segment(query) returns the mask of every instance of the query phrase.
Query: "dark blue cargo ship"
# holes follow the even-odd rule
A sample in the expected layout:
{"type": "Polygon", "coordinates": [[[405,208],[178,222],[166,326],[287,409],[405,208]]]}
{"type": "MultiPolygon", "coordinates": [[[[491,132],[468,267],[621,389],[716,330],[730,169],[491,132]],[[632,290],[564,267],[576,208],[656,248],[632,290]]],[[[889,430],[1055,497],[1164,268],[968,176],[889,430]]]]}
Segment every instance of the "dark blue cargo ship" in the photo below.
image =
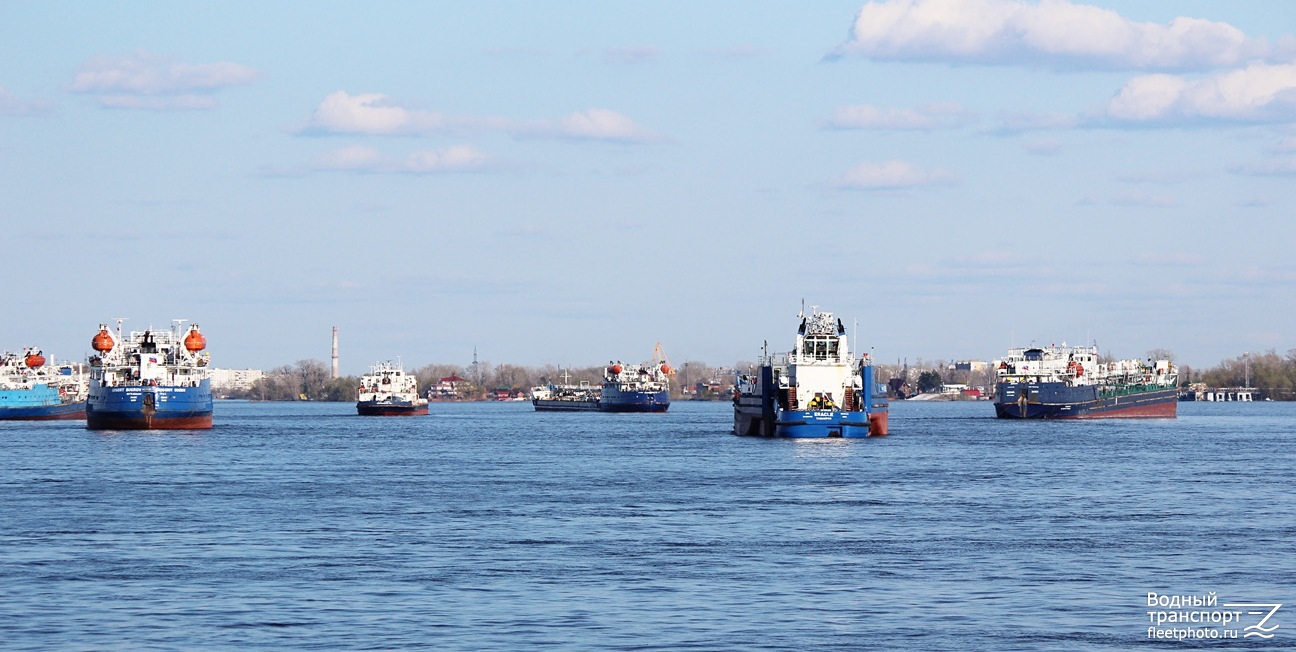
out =
{"type": "Polygon", "coordinates": [[[994,402],[997,417],[1021,419],[1143,418],[1172,418],[1176,416],[1178,398],[1177,371],[1169,360],[1127,360],[1100,362],[1097,347],[1066,347],[1064,343],[1062,347],[1042,347],[1010,350],[1008,355],[995,363],[998,380],[995,387],[994,402]]]}
{"type": "Polygon", "coordinates": [[[604,380],[600,394],[598,409],[603,412],[666,412],[670,406],[669,387],[669,376],[672,372],[670,365],[665,361],[659,345],[653,363],[647,365],[611,363],[605,368],[604,380]]]}

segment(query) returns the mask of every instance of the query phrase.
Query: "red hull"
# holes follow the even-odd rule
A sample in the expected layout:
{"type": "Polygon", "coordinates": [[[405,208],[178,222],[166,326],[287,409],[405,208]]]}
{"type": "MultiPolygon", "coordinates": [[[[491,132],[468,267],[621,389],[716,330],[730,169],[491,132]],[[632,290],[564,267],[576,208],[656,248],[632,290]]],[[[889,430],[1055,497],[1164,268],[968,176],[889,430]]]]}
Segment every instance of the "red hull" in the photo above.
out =
{"type": "Polygon", "coordinates": [[[213,425],[212,415],[188,417],[168,417],[164,418],[139,416],[123,417],[97,415],[87,419],[87,429],[94,430],[172,430],[211,429],[213,425]]]}
{"type": "Polygon", "coordinates": [[[1177,401],[1173,401],[1136,405],[1125,408],[1110,409],[1100,412],[1085,414],[1075,418],[1085,419],[1104,418],[1177,418],[1177,401]]]}
{"type": "Polygon", "coordinates": [[[86,414],[84,410],[76,411],[51,415],[39,416],[22,416],[12,417],[6,416],[3,420],[28,421],[46,421],[69,420],[82,420],[86,418],[86,414]]]}
{"type": "Polygon", "coordinates": [[[86,418],[86,415],[84,411],[41,417],[20,418],[17,420],[44,421],[67,420],[81,420],[86,418]]]}
{"type": "Polygon", "coordinates": [[[361,407],[357,406],[358,416],[421,416],[429,414],[429,408],[425,406],[410,408],[378,407],[361,407]]]}
{"type": "Polygon", "coordinates": [[[877,412],[868,414],[869,426],[869,436],[873,437],[882,436],[887,436],[889,433],[888,424],[889,426],[889,412],[877,412]]]}
{"type": "Polygon", "coordinates": [[[1172,387],[1105,397],[1101,396],[1095,386],[1071,387],[1052,382],[1038,384],[1038,391],[1045,396],[1044,400],[1036,400],[1036,390],[1032,388],[1030,400],[1026,400],[1025,384],[1000,382],[996,388],[995,410],[998,418],[1057,419],[1146,418],[1175,418],[1177,414],[1178,395],[1176,389],[1172,387]]]}

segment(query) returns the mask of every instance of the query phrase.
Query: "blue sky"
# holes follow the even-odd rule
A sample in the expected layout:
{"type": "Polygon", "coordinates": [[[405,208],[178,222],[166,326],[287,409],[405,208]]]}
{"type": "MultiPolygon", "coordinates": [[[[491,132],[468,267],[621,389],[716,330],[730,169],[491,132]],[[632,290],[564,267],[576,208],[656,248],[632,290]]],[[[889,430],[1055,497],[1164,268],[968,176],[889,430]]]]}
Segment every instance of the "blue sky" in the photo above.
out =
{"type": "Polygon", "coordinates": [[[1164,347],[1188,364],[1204,367],[1246,351],[1291,349],[1296,297],[1296,9],[1288,2],[891,1],[885,2],[223,3],[178,9],[174,3],[6,3],[0,10],[0,208],[7,267],[0,349],[38,344],[59,358],[82,358],[98,323],[123,316],[136,328],[181,317],[203,324],[217,366],[268,368],[306,358],[327,359],[332,325],[341,328],[342,371],[357,374],[379,359],[468,364],[475,346],[484,361],[568,366],[647,358],[659,340],[673,359],[725,364],[755,357],[763,341],[786,349],[802,299],[860,324],[859,339],[883,360],[993,358],[1013,344],[1095,340],[1104,351],[1130,358],[1164,347]]]}

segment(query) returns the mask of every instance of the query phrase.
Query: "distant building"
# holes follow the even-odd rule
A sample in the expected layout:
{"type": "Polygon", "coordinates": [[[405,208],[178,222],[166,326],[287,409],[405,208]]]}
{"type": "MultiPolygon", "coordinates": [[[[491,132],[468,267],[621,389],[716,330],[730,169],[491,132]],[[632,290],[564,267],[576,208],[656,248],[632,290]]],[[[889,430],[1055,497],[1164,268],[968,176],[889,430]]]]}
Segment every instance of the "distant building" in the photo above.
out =
{"type": "Polygon", "coordinates": [[[251,389],[253,383],[265,376],[264,371],[253,369],[220,369],[214,368],[209,371],[212,389],[219,392],[244,391],[251,389]]]}
{"type": "Polygon", "coordinates": [[[1190,385],[1188,390],[1181,395],[1181,400],[1217,402],[1253,402],[1259,392],[1256,388],[1246,387],[1218,388],[1211,388],[1203,383],[1195,383],[1190,385]]]}
{"type": "Polygon", "coordinates": [[[893,399],[906,399],[910,397],[915,393],[911,385],[903,378],[898,377],[889,379],[888,384],[888,398],[893,399]]]}
{"type": "Polygon", "coordinates": [[[969,361],[958,361],[950,365],[948,369],[955,371],[980,372],[990,369],[990,363],[985,361],[967,360],[969,361]]]}
{"type": "Polygon", "coordinates": [[[466,380],[454,374],[450,376],[441,378],[439,382],[428,390],[428,396],[429,400],[451,401],[462,399],[458,385],[466,380]]]}

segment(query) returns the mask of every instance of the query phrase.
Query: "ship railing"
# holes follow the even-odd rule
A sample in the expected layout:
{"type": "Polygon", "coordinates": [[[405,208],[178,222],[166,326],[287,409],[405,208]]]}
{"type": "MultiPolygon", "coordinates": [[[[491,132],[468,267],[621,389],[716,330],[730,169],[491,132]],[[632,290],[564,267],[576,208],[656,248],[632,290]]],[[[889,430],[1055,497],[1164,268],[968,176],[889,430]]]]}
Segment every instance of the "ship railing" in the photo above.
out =
{"type": "Polygon", "coordinates": [[[195,377],[191,377],[186,379],[177,379],[177,378],[157,380],[158,379],[132,379],[124,381],[99,381],[101,387],[107,387],[196,387],[200,385],[203,378],[195,377]]]}
{"type": "Polygon", "coordinates": [[[787,361],[791,364],[809,364],[817,362],[824,362],[836,364],[853,364],[853,358],[848,353],[844,352],[834,356],[813,354],[792,353],[787,354],[787,361]]]}
{"type": "Polygon", "coordinates": [[[1108,385],[1100,388],[1100,397],[1107,398],[1126,396],[1145,393],[1151,391],[1174,388],[1174,383],[1161,383],[1157,382],[1145,383],[1140,382],[1117,385],[1108,385]]]}

